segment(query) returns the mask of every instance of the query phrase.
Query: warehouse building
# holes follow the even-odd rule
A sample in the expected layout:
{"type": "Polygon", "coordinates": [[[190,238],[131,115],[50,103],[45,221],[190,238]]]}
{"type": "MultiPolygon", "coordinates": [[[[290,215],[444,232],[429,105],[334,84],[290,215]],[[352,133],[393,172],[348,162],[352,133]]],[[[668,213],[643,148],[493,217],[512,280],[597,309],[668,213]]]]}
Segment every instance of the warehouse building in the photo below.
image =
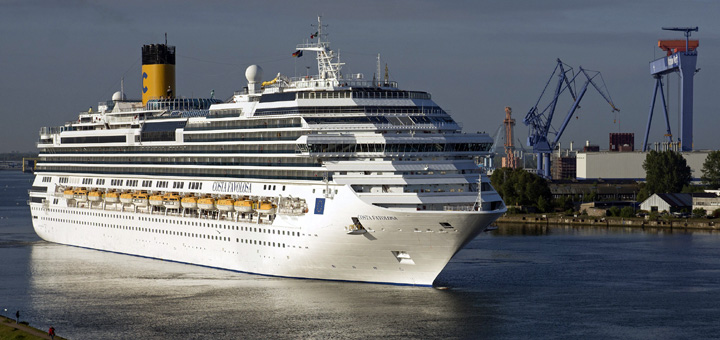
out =
{"type": "MultiPolygon", "coordinates": [[[[642,152],[613,152],[603,151],[601,152],[581,152],[577,153],[576,166],[576,177],[578,180],[591,179],[620,179],[645,180],[645,171],[642,166],[648,153],[642,152]]],[[[682,153],[691,169],[691,175],[694,181],[699,181],[702,174],[702,166],[707,156],[710,151],[693,151],[682,153]]]]}

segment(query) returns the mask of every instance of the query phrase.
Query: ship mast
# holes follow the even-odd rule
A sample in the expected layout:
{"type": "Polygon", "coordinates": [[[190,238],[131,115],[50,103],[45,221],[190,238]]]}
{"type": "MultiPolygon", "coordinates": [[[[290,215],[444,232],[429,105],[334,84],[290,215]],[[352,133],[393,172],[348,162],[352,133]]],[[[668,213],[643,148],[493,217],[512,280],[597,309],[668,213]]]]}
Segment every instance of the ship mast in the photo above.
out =
{"type": "Polygon", "coordinates": [[[317,38],[317,42],[311,42],[297,45],[297,50],[306,51],[314,51],[317,53],[318,71],[319,79],[326,80],[332,80],[337,83],[340,76],[340,68],[345,64],[338,61],[334,63],[335,53],[329,48],[330,44],[326,39],[327,34],[323,32],[323,28],[328,26],[326,25],[322,25],[321,16],[318,16],[318,21],[317,25],[310,25],[317,28],[316,34],[311,35],[311,39],[317,38]]]}

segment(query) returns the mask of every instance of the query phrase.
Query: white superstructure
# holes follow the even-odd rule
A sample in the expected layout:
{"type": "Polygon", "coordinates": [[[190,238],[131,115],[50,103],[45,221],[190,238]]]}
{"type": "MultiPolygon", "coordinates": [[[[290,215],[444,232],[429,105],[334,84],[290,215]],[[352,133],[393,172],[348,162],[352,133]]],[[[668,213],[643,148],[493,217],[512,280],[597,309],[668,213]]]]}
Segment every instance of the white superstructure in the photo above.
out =
{"type": "Polygon", "coordinates": [[[468,134],[424,92],[400,90],[391,80],[363,81],[359,76],[344,77],[319,22],[314,42],[298,45],[296,54],[317,52],[319,75],[294,79],[280,75],[263,83],[262,67],[254,65],[247,69],[248,86],[226,102],[210,99],[189,99],[170,96],[141,102],[124,100],[124,94],[115,94],[112,101],[80,114],[77,120],[56,128],[43,128],[40,133],[40,157],[29,201],[35,230],[40,237],[51,242],[257,274],[292,277],[420,285],[430,285],[454,254],[507,210],[476,162],[477,157],[486,155],[493,141],[487,134],[468,134]]]}

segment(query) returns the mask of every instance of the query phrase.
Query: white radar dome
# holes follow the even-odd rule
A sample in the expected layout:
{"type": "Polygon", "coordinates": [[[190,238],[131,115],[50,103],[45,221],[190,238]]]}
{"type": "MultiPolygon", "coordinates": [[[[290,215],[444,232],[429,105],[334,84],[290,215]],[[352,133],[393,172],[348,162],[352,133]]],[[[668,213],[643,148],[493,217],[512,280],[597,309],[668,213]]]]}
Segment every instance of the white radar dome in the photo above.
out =
{"type": "Polygon", "coordinates": [[[250,65],[246,70],[245,74],[246,78],[249,83],[257,83],[262,81],[263,71],[263,69],[258,65],[250,65]]]}
{"type": "Polygon", "coordinates": [[[112,97],[112,101],[124,101],[126,100],[126,96],[122,93],[119,91],[118,91],[114,93],[112,97]]]}

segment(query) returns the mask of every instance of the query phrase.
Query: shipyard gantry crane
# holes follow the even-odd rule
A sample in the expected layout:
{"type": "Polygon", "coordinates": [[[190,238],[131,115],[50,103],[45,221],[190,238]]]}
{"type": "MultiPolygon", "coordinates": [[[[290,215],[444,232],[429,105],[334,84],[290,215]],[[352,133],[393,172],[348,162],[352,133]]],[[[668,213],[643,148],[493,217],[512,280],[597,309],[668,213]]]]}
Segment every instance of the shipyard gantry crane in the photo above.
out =
{"type": "Polygon", "coordinates": [[[561,136],[579,105],[579,104],[591,84],[610,105],[613,111],[620,111],[615,106],[610,97],[606,92],[606,86],[600,72],[586,70],[580,67],[577,75],[569,65],[567,71],[561,60],[557,58],[557,64],[552,74],[535,105],[529,111],[523,121],[525,125],[529,126],[528,145],[533,147],[533,152],[537,154],[537,173],[546,178],[550,178],[550,156],[557,145],[561,136]],[[554,130],[551,124],[559,97],[565,91],[569,92],[573,99],[573,103],[559,129],[554,130]],[[553,97],[541,112],[538,107],[554,77],[558,77],[557,83],[553,97]],[[585,80],[580,91],[575,91],[575,83],[579,75],[584,75],[585,80]],[[602,81],[602,88],[593,80],[597,77],[602,81]],[[555,135],[551,142],[548,137],[551,133],[555,135]]]}
{"type": "Polygon", "coordinates": [[[658,40],[658,47],[667,52],[667,56],[655,60],[650,63],[650,71],[655,83],[642,150],[647,151],[648,138],[657,94],[659,92],[661,97],[663,109],[665,116],[667,141],[672,143],[672,136],[665,98],[663,93],[662,76],[672,73],[678,72],[681,80],[680,99],[681,106],[680,117],[680,136],[678,140],[682,151],[692,151],[693,147],[693,79],[696,72],[697,53],[696,49],[699,45],[699,40],[689,40],[692,31],[698,32],[698,27],[662,27],[663,30],[684,32],[686,40],[658,40]]]}

